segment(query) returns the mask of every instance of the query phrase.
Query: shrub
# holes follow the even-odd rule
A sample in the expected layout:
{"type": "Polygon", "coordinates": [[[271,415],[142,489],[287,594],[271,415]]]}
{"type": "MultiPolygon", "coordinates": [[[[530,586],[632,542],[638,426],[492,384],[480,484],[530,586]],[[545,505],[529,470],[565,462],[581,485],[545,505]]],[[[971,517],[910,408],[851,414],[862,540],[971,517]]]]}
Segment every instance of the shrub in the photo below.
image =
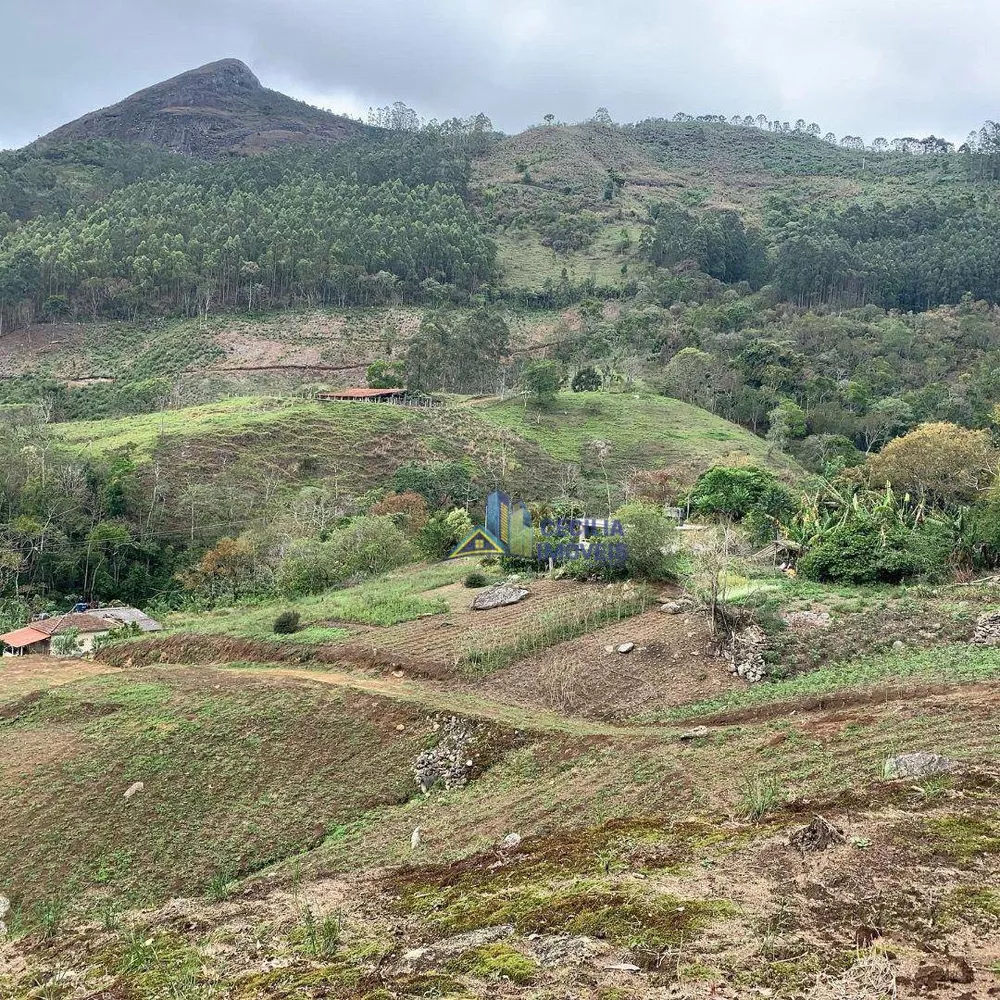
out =
{"type": "Polygon", "coordinates": [[[964,541],[966,551],[975,564],[990,567],[1000,564],[1000,498],[994,489],[992,498],[974,506],[969,512],[964,541]]]}
{"type": "Polygon", "coordinates": [[[339,914],[315,914],[307,904],[303,911],[300,931],[296,936],[301,938],[305,950],[315,959],[328,959],[335,955],[341,942],[342,926],[339,914]]]}
{"type": "Polygon", "coordinates": [[[749,542],[754,545],[764,545],[775,540],[778,534],[778,525],[774,518],[763,512],[756,510],[750,510],[744,517],[742,521],[742,528],[749,542]]]}
{"type": "Polygon", "coordinates": [[[600,390],[602,383],[601,377],[595,368],[591,366],[579,370],[574,376],[571,383],[571,388],[573,392],[591,392],[600,390]]]}
{"type": "Polygon", "coordinates": [[[890,523],[874,514],[862,511],[857,515],[838,524],[818,539],[798,562],[798,570],[811,579],[859,584],[896,583],[913,577],[937,575],[944,569],[951,547],[949,538],[939,525],[928,523],[914,529],[898,522],[890,523]]]}
{"type": "Polygon", "coordinates": [[[562,368],[558,362],[546,359],[531,360],[525,364],[521,374],[521,381],[526,391],[534,395],[539,402],[544,402],[550,400],[555,396],[563,382],[563,373],[562,368]]]}
{"type": "Polygon", "coordinates": [[[434,463],[410,462],[399,467],[392,476],[392,484],[398,494],[418,493],[422,497],[431,508],[439,508],[463,499],[468,495],[471,478],[468,470],[462,463],[452,462],[440,462],[434,463]]]}
{"type": "Polygon", "coordinates": [[[788,489],[781,484],[771,472],[757,467],[730,468],[717,466],[705,472],[699,477],[688,498],[692,508],[702,515],[718,515],[739,521],[752,510],[780,520],[791,515],[796,509],[795,501],[788,489]]]}
{"type": "Polygon", "coordinates": [[[463,583],[466,588],[475,589],[486,587],[489,581],[486,574],[478,570],[473,570],[467,574],[464,579],[463,583]]]}
{"type": "Polygon", "coordinates": [[[417,537],[416,543],[421,553],[429,559],[445,559],[459,542],[473,529],[472,520],[463,508],[456,508],[446,512],[441,511],[431,516],[417,537]]]}
{"type": "Polygon", "coordinates": [[[276,618],[273,624],[273,632],[277,634],[292,634],[299,630],[301,617],[298,611],[291,610],[287,610],[280,613],[276,618]]]}
{"type": "Polygon", "coordinates": [[[391,494],[380,500],[371,507],[371,515],[376,516],[392,516],[395,520],[411,538],[419,534],[429,518],[427,503],[423,496],[411,491],[403,493],[391,494]]]}
{"type": "Polygon", "coordinates": [[[676,575],[676,565],[673,549],[675,534],[675,523],[662,514],[657,508],[641,503],[631,503],[623,506],[614,515],[622,524],[627,555],[626,567],[629,575],[654,580],[673,579],[676,575]]]}
{"type": "Polygon", "coordinates": [[[332,532],[326,541],[302,540],[294,542],[278,568],[277,579],[279,588],[288,595],[317,593],[357,576],[382,573],[414,560],[417,556],[411,543],[391,517],[357,517],[348,525],[332,532]]]}
{"type": "Polygon", "coordinates": [[[53,636],[51,643],[51,647],[54,654],[70,656],[78,655],[82,652],[83,648],[80,642],[80,630],[75,628],[70,629],[63,633],[53,636]]]}
{"type": "Polygon", "coordinates": [[[197,564],[181,576],[181,581],[186,589],[196,592],[214,602],[228,600],[234,603],[243,598],[259,592],[264,588],[262,569],[259,559],[250,540],[245,535],[238,538],[223,537],[219,540],[214,547],[206,552],[197,564]]]}
{"type": "Polygon", "coordinates": [[[112,628],[107,634],[95,636],[92,642],[92,651],[96,652],[100,650],[109,648],[120,642],[128,639],[141,637],[143,633],[137,622],[126,622],[112,628]]]}
{"type": "Polygon", "coordinates": [[[753,772],[744,774],[738,809],[738,813],[741,818],[754,822],[761,820],[766,814],[779,806],[781,801],[781,791],[776,775],[763,775],[753,772]]]}
{"type": "Polygon", "coordinates": [[[581,559],[572,559],[559,565],[558,577],[582,581],[607,581],[622,577],[624,571],[622,567],[616,566],[594,559],[579,558],[581,559]]]}

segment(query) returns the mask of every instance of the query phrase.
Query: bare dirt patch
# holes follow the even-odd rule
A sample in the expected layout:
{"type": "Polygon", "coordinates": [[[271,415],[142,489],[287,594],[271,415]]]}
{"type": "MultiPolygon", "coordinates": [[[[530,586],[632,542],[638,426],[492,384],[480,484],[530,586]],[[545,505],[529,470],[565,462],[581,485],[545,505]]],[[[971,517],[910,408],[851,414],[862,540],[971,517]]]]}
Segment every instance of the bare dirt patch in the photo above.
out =
{"type": "Polygon", "coordinates": [[[729,674],[727,663],[714,652],[710,630],[702,615],[669,615],[653,610],[556,646],[521,661],[504,670],[476,689],[493,696],[592,718],[615,719],[717,696],[728,690],[746,685],[729,674]],[[616,650],[623,643],[634,643],[633,651],[623,655],[616,650]]]}
{"type": "Polygon", "coordinates": [[[41,691],[87,677],[109,672],[114,669],[107,664],[80,658],[70,658],[36,655],[18,657],[3,657],[0,661],[0,704],[16,699],[35,691],[41,691]]]}
{"type": "Polygon", "coordinates": [[[34,368],[48,360],[45,356],[75,348],[83,343],[86,328],[79,324],[42,324],[4,332],[2,339],[2,349],[0,353],[0,377],[13,377],[27,369],[34,368]]]}

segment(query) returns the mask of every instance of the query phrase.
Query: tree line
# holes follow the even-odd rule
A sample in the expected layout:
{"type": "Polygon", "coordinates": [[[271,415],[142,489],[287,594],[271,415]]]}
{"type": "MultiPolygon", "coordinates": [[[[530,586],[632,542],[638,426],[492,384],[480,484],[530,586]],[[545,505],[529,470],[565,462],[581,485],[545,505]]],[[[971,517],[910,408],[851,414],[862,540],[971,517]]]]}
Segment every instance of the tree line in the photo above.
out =
{"type": "Polygon", "coordinates": [[[43,213],[11,226],[0,241],[0,324],[66,316],[135,318],[146,313],[204,314],[214,309],[248,309],[299,304],[359,305],[469,297],[496,276],[496,250],[462,197],[468,180],[468,157],[440,142],[418,137],[402,143],[379,142],[371,149],[297,152],[216,164],[185,163],[154,178],[139,180],[114,190],[94,204],[82,203],[63,213],[43,213]]]}
{"type": "Polygon", "coordinates": [[[910,202],[856,201],[844,207],[796,207],[780,196],[770,199],[764,227],[746,223],[734,210],[709,210],[698,215],[674,205],[655,205],[639,246],[640,255],[659,267],[675,267],[688,261],[706,274],[730,284],[745,281],[754,289],[772,282],[783,298],[803,307],[827,305],[849,308],[872,304],[888,309],[922,311],[944,303],[957,303],[964,295],[995,302],[1000,294],[1000,206],[993,195],[969,193],[938,199],[926,196],[910,202]]]}
{"type": "MultiPolygon", "coordinates": [[[[824,131],[819,124],[801,118],[793,122],[769,117],[765,114],[736,114],[729,116],[722,114],[708,114],[694,115],[680,111],[667,118],[648,118],[630,124],[618,125],[605,107],[600,107],[589,120],[590,123],[639,131],[661,122],[717,124],[787,135],[808,136],[845,149],[879,154],[898,153],[915,155],[955,153],[994,155],[1000,150],[1000,124],[988,119],[979,129],[973,129],[962,143],[958,144],[932,134],[924,137],[904,136],[889,138],[878,136],[867,142],[860,136],[847,133],[839,137],[832,131],[824,131]]],[[[547,114],[545,124],[554,124],[555,117],[547,114]]]]}

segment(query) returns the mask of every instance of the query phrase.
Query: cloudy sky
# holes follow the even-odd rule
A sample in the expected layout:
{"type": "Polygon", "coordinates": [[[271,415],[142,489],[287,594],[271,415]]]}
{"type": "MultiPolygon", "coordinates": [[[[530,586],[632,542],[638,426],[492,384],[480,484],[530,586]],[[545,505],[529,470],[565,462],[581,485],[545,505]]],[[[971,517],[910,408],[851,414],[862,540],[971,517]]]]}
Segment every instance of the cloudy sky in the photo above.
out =
{"type": "Polygon", "coordinates": [[[508,0],[0,0],[4,56],[0,63],[0,148],[20,146],[66,121],[196,65],[229,56],[245,60],[266,85],[333,110],[363,115],[368,106],[402,99],[429,118],[487,112],[504,131],[518,131],[551,112],[564,121],[581,120],[603,104],[619,122],[676,112],[768,115],[772,119],[817,121],[825,130],[871,137],[936,134],[959,140],[986,118],[1000,118],[1000,80],[993,49],[1000,23],[1000,4],[992,0],[508,0]]]}

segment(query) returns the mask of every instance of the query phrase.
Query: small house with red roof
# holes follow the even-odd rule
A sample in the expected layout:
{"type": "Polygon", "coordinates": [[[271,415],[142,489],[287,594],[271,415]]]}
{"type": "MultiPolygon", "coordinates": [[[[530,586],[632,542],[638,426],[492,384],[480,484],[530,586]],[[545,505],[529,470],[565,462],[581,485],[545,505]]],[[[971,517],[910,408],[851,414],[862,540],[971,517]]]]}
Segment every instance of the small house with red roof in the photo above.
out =
{"type": "Polygon", "coordinates": [[[52,641],[54,637],[74,633],[77,637],[77,652],[82,654],[90,652],[96,639],[106,634],[119,624],[93,614],[85,613],[68,613],[34,621],[28,625],[0,636],[5,655],[43,654],[52,653],[52,641]]]}

